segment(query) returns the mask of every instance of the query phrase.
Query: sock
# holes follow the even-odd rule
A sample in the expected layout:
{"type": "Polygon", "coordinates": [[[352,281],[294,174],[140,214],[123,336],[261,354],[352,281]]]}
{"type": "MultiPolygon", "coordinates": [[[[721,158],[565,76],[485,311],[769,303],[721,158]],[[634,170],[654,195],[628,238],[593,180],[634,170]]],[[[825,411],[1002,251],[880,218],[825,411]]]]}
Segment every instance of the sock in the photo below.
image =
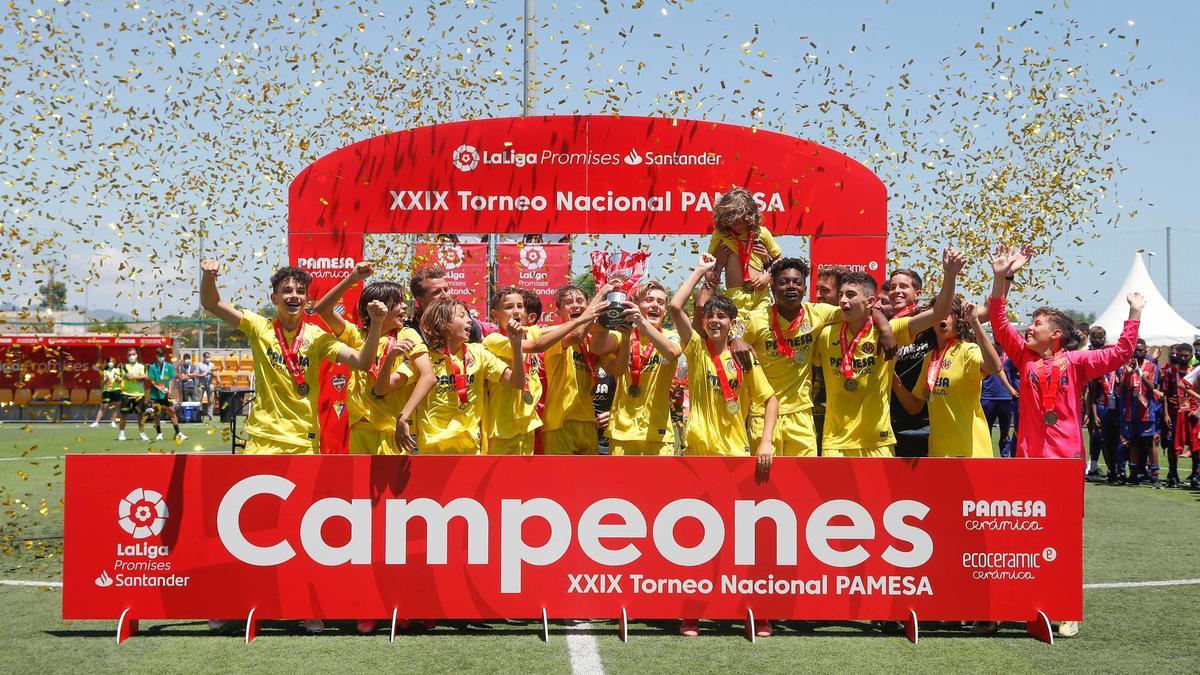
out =
{"type": "Polygon", "coordinates": [[[1092,458],[1089,463],[1088,468],[1089,473],[1092,472],[1099,472],[1099,464],[1097,458],[1092,458]]]}
{"type": "Polygon", "coordinates": [[[161,428],[160,423],[156,421],[155,425],[154,425],[156,433],[157,434],[161,434],[161,428]]]}
{"type": "Polygon", "coordinates": [[[178,424],[176,423],[172,423],[172,425],[174,429],[174,433],[178,436],[180,432],[180,428],[178,424]]]}
{"type": "Polygon", "coordinates": [[[1159,465],[1149,465],[1149,471],[1151,479],[1156,480],[1159,478],[1159,465]]]}

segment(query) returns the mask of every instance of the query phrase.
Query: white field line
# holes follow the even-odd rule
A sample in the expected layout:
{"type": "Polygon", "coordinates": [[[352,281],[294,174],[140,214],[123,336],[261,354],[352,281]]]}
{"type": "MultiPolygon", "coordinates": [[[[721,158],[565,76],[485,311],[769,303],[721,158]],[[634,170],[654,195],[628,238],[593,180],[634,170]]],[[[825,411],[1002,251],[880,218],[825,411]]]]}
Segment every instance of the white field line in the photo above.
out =
{"type": "Polygon", "coordinates": [[[569,653],[571,668],[573,675],[603,675],[604,671],[595,637],[588,632],[592,629],[592,624],[585,622],[566,627],[568,631],[566,638],[569,653]]]}
{"type": "Polygon", "coordinates": [[[1200,579],[1180,579],[1176,580],[1166,580],[1134,582],[1096,583],[1083,585],[1085,590],[1096,589],[1125,588],[1156,587],[1188,585],[1200,585],[1200,579]]]}
{"type": "Polygon", "coordinates": [[[62,582],[54,581],[40,581],[18,580],[0,580],[0,586],[17,586],[40,587],[61,587],[63,586],[62,582]]]}
{"type": "Polygon", "coordinates": [[[64,459],[64,456],[35,456],[0,458],[0,461],[18,461],[57,460],[64,459]]]}

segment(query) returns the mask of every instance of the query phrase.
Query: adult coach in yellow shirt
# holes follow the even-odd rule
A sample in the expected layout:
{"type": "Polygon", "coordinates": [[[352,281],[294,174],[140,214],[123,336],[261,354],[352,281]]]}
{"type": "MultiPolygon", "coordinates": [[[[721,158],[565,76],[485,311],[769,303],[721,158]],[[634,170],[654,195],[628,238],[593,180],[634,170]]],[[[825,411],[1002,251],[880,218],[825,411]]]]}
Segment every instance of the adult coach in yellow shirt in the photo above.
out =
{"type": "Polygon", "coordinates": [[[930,423],[929,457],[992,457],[991,435],[981,404],[982,383],[984,375],[994,375],[1000,371],[1001,361],[990,340],[983,333],[975,305],[955,297],[950,315],[931,327],[938,345],[925,357],[922,367],[922,375],[911,392],[905,387],[897,375],[893,374],[892,391],[904,409],[914,415],[928,402],[930,423]]]}
{"type": "Polygon", "coordinates": [[[674,433],[670,413],[670,392],[677,361],[682,353],[681,341],[677,332],[661,327],[667,312],[667,291],[661,283],[651,280],[642,283],[634,291],[625,311],[626,327],[618,331],[619,345],[615,354],[604,360],[604,367],[615,379],[615,392],[608,427],[611,455],[650,455],[669,456],[674,454],[674,433]]]}
{"type": "MultiPolygon", "coordinates": [[[[773,443],[777,456],[817,456],[817,441],[813,422],[811,389],[813,343],[825,326],[842,323],[842,311],[837,305],[804,302],[809,270],[807,262],[796,258],[782,258],[774,263],[769,271],[774,302],[770,307],[752,312],[747,321],[743,339],[731,341],[731,350],[745,368],[750,366],[749,352],[756,356],[767,379],[779,400],[779,409],[775,427],[773,443]]],[[[876,310],[871,312],[884,352],[895,351],[895,338],[885,316],[876,310]]],[[[764,433],[764,408],[757,404],[750,407],[748,429],[752,446],[757,446],[764,433]]]]}
{"type": "MultiPolygon", "coordinates": [[[[878,285],[874,278],[863,272],[849,272],[842,276],[838,300],[845,320],[840,326],[826,326],[816,343],[815,356],[822,364],[827,401],[822,456],[894,457],[895,436],[892,431],[890,413],[890,393],[894,364],[880,355],[878,336],[868,314],[878,301],[878,285]]],[[[948,315],[954,294],[955,280],[965,261],[962,255],[950,248],[943,253],[944,282],[933,307],[912,316],[894,319],[890,323],[898,345],[909,344],[914,336],[948,315]]]]}
{"type": "Polygon", "coordinates": [[[361,351],[342,345],[330,334],[317,326],[304,322],[303,317],[311,276],[300,268],[289,266],[279,269],[271,278],[271,302],[276,307],[277,318],[273,321],[253,312],[242,310],[221,299],[216,282],[219,272],[217,260],[201,260],[202,273],[200,291],[202,307],[230,326],[237,328],[248,338],[253,356],[255,381],[255,404],[246,426],[247,437],[245,454],[315,454],[320,452],[320,430],[317,417],[318,384],[321,360],[332,360],[362,370],[369,368],[377,348],[382,322],[374,322],[361,351]]]}

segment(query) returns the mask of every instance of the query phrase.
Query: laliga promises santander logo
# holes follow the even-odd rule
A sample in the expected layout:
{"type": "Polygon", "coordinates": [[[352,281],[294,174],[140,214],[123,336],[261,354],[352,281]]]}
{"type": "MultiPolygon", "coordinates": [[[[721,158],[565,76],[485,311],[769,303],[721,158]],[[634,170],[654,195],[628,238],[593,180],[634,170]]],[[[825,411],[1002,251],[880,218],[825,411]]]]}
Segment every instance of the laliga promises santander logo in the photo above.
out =
{"type": "Polygon", "coordinates": [[[476,148],[470,145],[464,144],[456,148],[452,156],[452,160],[455,167],[461,171],[466,172],[472,171],[478,164],[480,160],[479,154],[476,148]]]}
{"type": "Polygon", "coordinates": [[[536,244],[528,244],[524,246],[520,259],[523,266],[528,270],[537,270],[542,268],[546,262],[546,253],[543,246],[536,244]]]}
{"type": "Polygon", "coordinates": [[[137,487],[121,500],[118,509],[118,523],[122,529],[136,539],[141,539],[160,534],[168,516],[168,510],[161,494],[155,491],[137,487]]]}

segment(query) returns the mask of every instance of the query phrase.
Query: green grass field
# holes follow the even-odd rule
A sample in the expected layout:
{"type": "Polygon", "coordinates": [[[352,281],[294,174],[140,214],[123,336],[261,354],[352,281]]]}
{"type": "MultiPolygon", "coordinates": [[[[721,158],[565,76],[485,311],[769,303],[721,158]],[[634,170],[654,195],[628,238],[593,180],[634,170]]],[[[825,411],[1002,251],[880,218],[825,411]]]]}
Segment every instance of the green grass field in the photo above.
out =
{"type": "MultiPolygon", "coordinates": [[[[1200,655],[1194,633],[1200,622],[1200,584],[1168,586],[1085,590],[1085,619],[1080,636],[1048,646],[1025,636],[1023,626],[1006,626],[997,638],[976,638],[965,631],[924,628],[919,646],[852,622],[808,631],[778,626],[776,636],[750,644],[737,628],[707,624],[701,638],[680,638],[673,622],[632,623],[628,643],[620,642],[613,622],[553,625],[549,643],[542,643],[537,623],[508,622],[485,628],[442,626],[430,632],[403,635],[390,644],[385,631],[365,638],[348,625],[334,625],[320,636],[304,636],[289,624],[268,625],[250,647],[239,638],[211,636],[202,621],[142,622],[142,634],[119,646],[114,641],[115,622],[70,622],[60,619],[61,589],[0,585],[0,672],[175,672],[179,671],[346,672],[397,668],[404,671],[569,672],[573,666],[569,641],[593,641],[603,670],[612,673],[671,672],[959,672],[969,669],[1008,672],[1192,672],[1200,655]]],[[[0,499],[4,524],[0,542],[0,580],[61,580],[63,454],[70,452],[228,452],[228,442],[220,428],[189,424],[185,443],[116,442],[114,430],[73,424],[33,425],[6,423],[0,427],[0,499]]],[[[1095,483],[1086,488],[1085,583],[1098,583],[1200,578],[1200,545],[1197,541],[1200,491],[1113,487],[1095,483]]]]}

